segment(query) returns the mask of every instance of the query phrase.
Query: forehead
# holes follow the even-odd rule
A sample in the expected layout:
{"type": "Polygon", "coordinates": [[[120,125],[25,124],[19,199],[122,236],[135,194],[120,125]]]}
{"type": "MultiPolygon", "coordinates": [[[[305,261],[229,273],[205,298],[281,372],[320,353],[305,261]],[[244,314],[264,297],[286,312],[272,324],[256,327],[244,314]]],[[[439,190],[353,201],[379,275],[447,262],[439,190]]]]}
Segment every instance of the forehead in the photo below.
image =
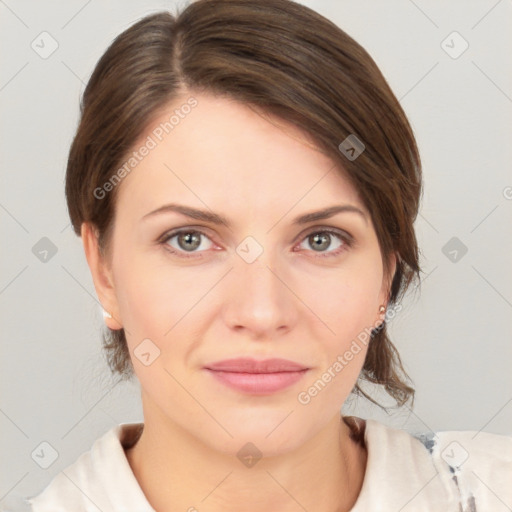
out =
{"type": "Polygon", "coordinates": [[[261,216],[268,212],[285,214],[287,210],[294,209],[296,214],[309,209],[335,204],[350,203],[364,208],[355,189],[344,175],[340,166],[315,147],[310,137],[297,127],[229,98],[203,94],[193,94],[198,104],[180,116],[173,116],[176,123],[170,128],[169,120],[191,95],[182,96],[160,112],[135,145],[134,150],[140,148],[150,139],[152,148],[122,180],[117,200],[120,208],[127,206],[132,214],[140,216],[166,203],[178,202],[219,211],[246,212],[261,216]]]}

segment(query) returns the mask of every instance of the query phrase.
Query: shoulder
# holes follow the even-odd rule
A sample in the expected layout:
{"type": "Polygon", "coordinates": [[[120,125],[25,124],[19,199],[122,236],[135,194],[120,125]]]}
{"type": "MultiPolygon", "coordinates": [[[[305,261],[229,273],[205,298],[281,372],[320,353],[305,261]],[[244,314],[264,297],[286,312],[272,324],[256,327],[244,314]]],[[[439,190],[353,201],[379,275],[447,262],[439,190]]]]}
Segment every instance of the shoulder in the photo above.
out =
{"type": "Polygon", "coordinates": [[[418,435],[418,439],[422,441],[429,452],[438,471],[447,474],[456,485],[463,511],[481,510],[506,511],[512,504],[512,436],[502,435],[479,431],[440,431],[429,435],[418,435]]]}
{"type": "Polygon", "coordinates": [[[29,497],[27,501],[31,508],[32,512],[62,512],[72,510],[76,512],[85,512],[102,510],[102,512],[129,510],[136,503],[138,510],[152,512],[131,470],[124,451],[125,446],[130,444],[130,441],[139,435],[143,427],[142,422],[132,424],[121,424],[112,428],[101,437],[95,441],[90,450],[84,453],[73,463],[58,473],[42,492],[35,496],[29,497]]]}
{"type": "Polygon", "coordinates": [[[453,510],[463,512],[472,512],[484,510],[503,511],[509,510],[512,503],[512,437],[503,435],[472,431],[445,431],[426,433],[413,433],[393,428],[372,420],[366,420],[365,441],[368,445],[368,460],[378,471],[373,470],[376,481],[379,476],[389,481],[401,482],[402,490],[396,489],[392,492],[399,495],[405,487],[404,499],[410,492],[412,510],[422,510],[421,505],[445,506],[445,510],[453,510]],[[386,476],[386,472],[392,472],[393,476],[386,476]]]}

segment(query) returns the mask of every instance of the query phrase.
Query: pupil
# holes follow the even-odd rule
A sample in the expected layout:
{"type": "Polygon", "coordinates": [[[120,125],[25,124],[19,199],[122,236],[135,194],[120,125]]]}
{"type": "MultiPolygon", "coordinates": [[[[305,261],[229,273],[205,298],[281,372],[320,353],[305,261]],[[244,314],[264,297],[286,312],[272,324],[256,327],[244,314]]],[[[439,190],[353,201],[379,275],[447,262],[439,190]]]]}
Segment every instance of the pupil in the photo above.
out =
{"type": "Polygon", "coordinates": [[[315,234],[312,239],[316,242],[312,245],[317,248],[327,248],[329,245],[329,236],[326,234],[315,234]]]}
{"type": "Polygon", "coordinates": [[[185,245],[184,249],[190,249],[190,248],[194,249],[198,247],[200,244],[199,236],[196,235],[198,234],[192,233],[186,233],[180,237],[180,240],[184,239],[186,243],[192,242],[192,245],[185,245]]]}

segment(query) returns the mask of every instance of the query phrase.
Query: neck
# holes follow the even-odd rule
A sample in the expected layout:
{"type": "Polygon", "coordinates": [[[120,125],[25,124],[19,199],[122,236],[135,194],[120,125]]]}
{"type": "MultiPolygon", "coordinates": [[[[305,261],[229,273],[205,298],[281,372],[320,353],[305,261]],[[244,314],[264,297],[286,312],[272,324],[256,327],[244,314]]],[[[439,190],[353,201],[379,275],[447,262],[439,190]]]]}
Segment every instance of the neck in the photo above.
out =
{"type": "Polygon", "coordinates": [[[302,509],[320,512],[338,512],[349,511],[354,504],[362,487],[367,458],[366,449],[351,438],[351,430],[338,415],[324,429],[306,443],[293,451],[270,457],[263,457],[254,464],[245,466],[235,455],[216,451],[174,424],[165,423],[165,428],[147,418],[141,435],[137,443],[125,452],[132,470],[151,506],[160,512],[175,510],[233,511],[259,512],[268,510],[295,511],[302,509]]]}

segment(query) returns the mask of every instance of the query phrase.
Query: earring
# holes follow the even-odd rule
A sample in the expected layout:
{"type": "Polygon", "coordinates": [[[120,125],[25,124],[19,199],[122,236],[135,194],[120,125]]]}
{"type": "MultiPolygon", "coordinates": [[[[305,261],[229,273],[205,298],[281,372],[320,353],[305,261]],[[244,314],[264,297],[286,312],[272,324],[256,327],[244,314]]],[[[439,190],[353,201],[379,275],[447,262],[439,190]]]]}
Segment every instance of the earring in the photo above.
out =
{"type": "Polygon", "coordinates": [[[112,318],[112,315],[104,309],[102,311],[103,317],[104,319],[108,318],[112,318]]]}
{"type": "Polygon", "coordinates": [[[382,315],[382,313],[386,312],[386,307],[385,305],[381,305],[379,308],[379,311],[382,315]]]}

